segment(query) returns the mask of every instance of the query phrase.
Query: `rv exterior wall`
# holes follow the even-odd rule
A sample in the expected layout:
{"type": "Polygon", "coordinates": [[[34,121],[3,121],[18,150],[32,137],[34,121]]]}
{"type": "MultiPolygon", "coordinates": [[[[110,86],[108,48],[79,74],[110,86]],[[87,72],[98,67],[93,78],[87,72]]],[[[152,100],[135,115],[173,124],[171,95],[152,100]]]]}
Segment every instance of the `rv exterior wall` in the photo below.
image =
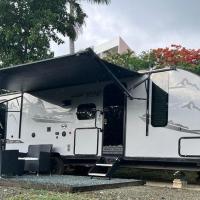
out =
{"type": "MultiPolygon", "coordinates": [[[[161,87],[167,82],[165,77],[169,72],[169,88],[165,91],[169,90],[169,109],[168,124],[164,127],[153,127],[150,122],[149,129],[149,136],[146,136],[145,131],[145,127],[146,117],[145,115],[146,101],[140,100],[128,100],[127,105],[127,121],[126,146],[125,157],[160,158],[182,158],[179,154],[179,139],[183,137],[198,137],[200,133],[200,127],[198,121],[200,118],[200,79],[198,76],[186,71],[179,70],[175,71],[159,73],[160,79],[156,79],[155,82],[159,86],[161,87]]],[[[141,98],[146,98],[145,87],[145,83],[133,91],[134,97],[141,98]]],[[[194,155],[195,153],[194,147],[191,151],[192,142],[185,142],[183,147],[183,151],[185,155],[193,153],[194,155]]],[[[196,143],[200,145],[200,141],[199,139],[195,141],[195,149],[198,145],[196,143]]],[[[128,87],[131,87],[135,82],[130,82],[128,87]]],[[[199,153],[199,149],[196,149],[196,153],[199,153]]]]}
{"type": "Polygon", "coordinates": [[[58,92],[59,89],[40,92],[34,95],[43,96],[54,95],[55,99],[67,99],[71,100],[71,105],[67,107],[63,107],[50,103],[28,94],[24,94],[22,120],[21,139],[18,138],[18,132],[15,127],[15,123],[8,118],[8,131],[7,138],[13,141],[7,143],[6,148],[9,149],[18,149],[22,152],[27,152],[29,144],[53,144],[53,150],[63,156],[73,156],[76,151],[79,155],[82,149],[88,150],[88,154],[85,150],[82,154],[99,156],[101,155],[102,137],[102,132],[98,131],[102,128],[102,114],[98,111],[95,118],[87,120],[79,120],[77,117],[77,107],[81,104],[88,104],[92,103],[96,105],[97,110],[102,110],[102,91],[103,85],[86,85],[84,86],[65,88],[60,88],[60,90],[65,92],[58,92]],[[91,128],[96,128],[91,138],[91,128]],[[82,131],[75,131],[81,127],[82,131]],[[60,97],[53,94],[58,94],[62,94],[60,97]],[[85,142],[81,141],[84,135],[85,142]],[[13,138],[9,135],[12,131],[13,138]],[[19,141],[14,141],[15,137],[19,141]],[[94,143],[96,147],[94,149],[94,143]]]}

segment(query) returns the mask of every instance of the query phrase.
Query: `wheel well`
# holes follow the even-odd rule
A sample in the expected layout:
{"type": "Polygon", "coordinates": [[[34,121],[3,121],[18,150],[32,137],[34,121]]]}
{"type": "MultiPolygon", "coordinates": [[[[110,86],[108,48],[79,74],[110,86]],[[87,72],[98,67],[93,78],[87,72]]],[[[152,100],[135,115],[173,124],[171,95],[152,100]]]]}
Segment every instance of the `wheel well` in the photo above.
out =
{"type": "Polygon", "coordinates": [[[62,159],[61,155],[60,154],[56,152],[52,152],[51,155],[51,157],[57,157],[62,159]]]}
{"type": "Polygon", "coordinates": [[[51,171],[53,174],[57,174],[60,175],[64,173],[64,162],[60,154],[58,153],[53,152],[52,154],[51,152],[51,171]]]}

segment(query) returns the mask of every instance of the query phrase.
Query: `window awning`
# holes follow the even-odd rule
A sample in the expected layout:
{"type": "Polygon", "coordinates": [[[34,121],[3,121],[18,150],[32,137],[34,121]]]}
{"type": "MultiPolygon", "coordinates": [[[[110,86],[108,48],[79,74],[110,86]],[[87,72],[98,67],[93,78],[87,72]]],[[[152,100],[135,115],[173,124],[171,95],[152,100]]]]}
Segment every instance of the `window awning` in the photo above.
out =
{"type": "Polygon", "coordinates": [[[0,89],[3,89],[11,91],[23,92],[27,92],[29,93],[37,91],[50,89],[62,87],[72,86],[91,83],[95,83],[112,80],[113,78],[110,72],[118,79],[124,78],[141,76],[141,74],[109,63],[97,57],[95,53],[91,49],[87,49],[87,50],[71,55],[64,56],[45,60],[16,66],[3,69],[0,70],[0,89]]]}

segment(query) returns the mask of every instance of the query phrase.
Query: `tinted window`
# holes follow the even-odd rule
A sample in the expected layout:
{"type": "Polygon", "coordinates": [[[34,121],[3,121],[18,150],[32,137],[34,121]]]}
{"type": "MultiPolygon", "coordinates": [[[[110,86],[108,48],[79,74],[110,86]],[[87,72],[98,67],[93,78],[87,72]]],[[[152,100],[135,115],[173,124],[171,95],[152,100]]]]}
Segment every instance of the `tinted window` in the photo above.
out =
{"type": "Polygon", "coordinates": [[[85,120],[94,119],[96,114],[96,105],[92,103],[88,104],[82,104],[78,106],[77,111],[77,118],[80,120],[85,120]]]}
{"type": "Polygon", "coordinates": [[[168,94],[167,92],[163,90],[154,83],[152,81],[152,104],[151,113],[151,122],[152,126],[157,127],[163,127],[167,125],[168,121],[168,94]]]}

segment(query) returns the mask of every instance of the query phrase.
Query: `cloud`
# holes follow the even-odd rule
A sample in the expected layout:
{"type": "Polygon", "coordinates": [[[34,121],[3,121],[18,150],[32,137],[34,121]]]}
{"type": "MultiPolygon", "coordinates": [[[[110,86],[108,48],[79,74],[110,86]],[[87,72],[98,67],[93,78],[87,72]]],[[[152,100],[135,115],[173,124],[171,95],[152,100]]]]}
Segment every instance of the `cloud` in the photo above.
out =
{"type": "MultiPolygon", "coordinates": [[[[85,27],[83,27],[83,31],[76,42],[76,48],[77,50],[100,44],[105,41],[112,39],[112,38],[120,35],[129,45],[134,51],[139,52],[153,48],[168,46],[173,43],[180,44],[189,48],[199,48],[200,44],[200,11],[199,13],[200,4],[200,0],[148,0],[113,0],[110,6],[101,6],[92,4],[84,3],[83,7],[88,16],[85,27]]],[[[65,37],[66,44],[58,46],[53,44],[51,48],[55,51],[56,55],[60,55],[68,53],[68,39],[65,37]]]]}

